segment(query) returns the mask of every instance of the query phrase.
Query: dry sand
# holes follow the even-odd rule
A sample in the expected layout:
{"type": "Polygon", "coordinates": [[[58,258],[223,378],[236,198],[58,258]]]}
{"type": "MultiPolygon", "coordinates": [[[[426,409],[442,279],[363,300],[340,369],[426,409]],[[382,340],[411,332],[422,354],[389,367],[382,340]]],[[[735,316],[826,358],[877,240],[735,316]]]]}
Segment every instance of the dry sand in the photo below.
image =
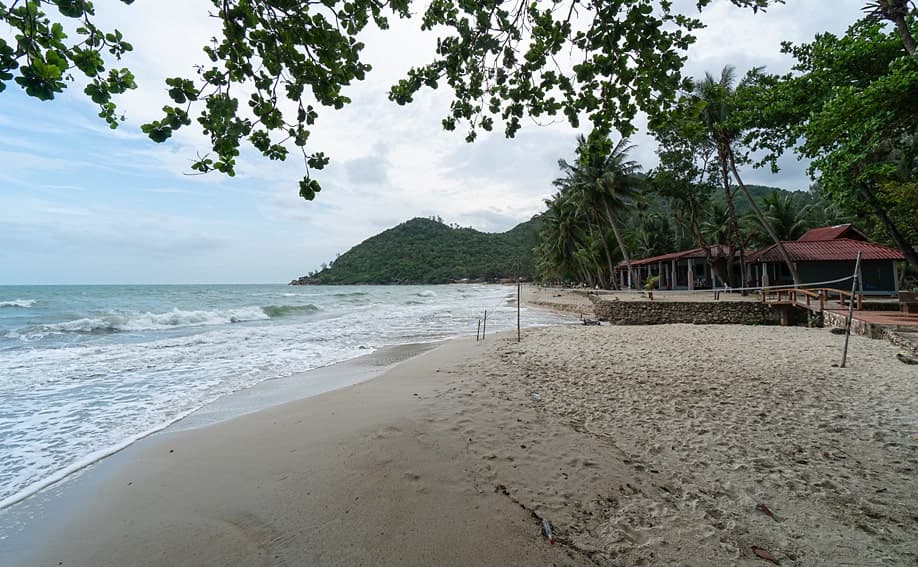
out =
{"type": "Polygon", "coordinates": [[[766,565],[753,548],[785,565],[916,565],[918,555],[918,370],[895,360],[896,349],[886,342],[852,337],[848,369],[836,369],[842,339],[824,330],[770,327],[665,325],[649,327],[569,326],[524,331],[522,344],[503,334],[483,342],[457,340],[405,362],[373,381],[203,428],[158,437],[109,474],[27,564],[102,565],[766,565]],[[539,534],[538,516],[553,522],[559,543],[550,546],[539,534]]]}

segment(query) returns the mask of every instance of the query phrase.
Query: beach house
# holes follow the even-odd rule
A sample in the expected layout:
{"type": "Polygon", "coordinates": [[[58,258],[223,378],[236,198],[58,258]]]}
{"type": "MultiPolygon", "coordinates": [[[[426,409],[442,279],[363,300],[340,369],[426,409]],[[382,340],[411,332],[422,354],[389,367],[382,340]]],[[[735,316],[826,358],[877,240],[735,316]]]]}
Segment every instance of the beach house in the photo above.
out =
{"type": "MultiPolygon", "coordinates": [[[[812,229],[796,240],[782,242],[801,279],[801,286],[820,286],[822,282],[831,282],[853,274],[858,251],[861,255],[861,271],[864,293],[878,295],[893,294],[898,291],[898,275],[897,262],[904,260],[904,256],[896,249],[869,242],[866,235],[850,223],[812,229]]],[[[720,244],[709,246],[706,253],[702,247],[631,261],[635,281],[629,285],[627,265],[621,261],[616,267],[616,278],[622,288],[639,288],[650,277],[660,277],[655,287],[660,289],[691,290],[726,286],[717,274],[727,274],[727,259],[732,250],[720,244]]],[[[793,280],[778,246],[774,244],[760,250],[745,252],[742,269],[735,251],[734,270],[745,269],[749,286],[762,287],[792,284],[793,280]]],[[[734,273],[734,281],[740,281],[739,273],[734,273]]],[[[836,287],[841,284],[827,284],[827,287],[836,287]]]]}
{"type": "MultiPolygon", "coordinates": [[[[905,260],[903,254],[896,249],[869,242],[865,234],[849,223],[835,226],[812,229],[795,241],[786,241],[782,243],[791,261],[795,263],[802,285],[821,287],[820,282],[829,282],[850,276],[854,271],[857,254],[861,255],[861,275],[864,294],[884,295],[897,293],[899,280],[897,262],[905,260]]],[[[773,245],[747,255],[746,267],[750,282],[756,286],[780,285],[794,283],[777,245],[773,245]]],[[[839,284],[826,284],[825,287],[838,287],[839,284]]]]}

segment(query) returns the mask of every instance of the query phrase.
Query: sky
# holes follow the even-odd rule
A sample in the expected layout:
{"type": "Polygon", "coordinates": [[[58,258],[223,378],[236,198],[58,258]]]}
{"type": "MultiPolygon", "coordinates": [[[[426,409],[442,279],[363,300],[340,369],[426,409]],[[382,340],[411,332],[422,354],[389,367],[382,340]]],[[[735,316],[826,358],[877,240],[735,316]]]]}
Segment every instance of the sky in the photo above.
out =
{"type": "MultiPolygon", "coordinates": [[[[386,91],[410,69],[431,59],[437,36],[418,31],[418,20],[393,21],[392,30],[366,32],[364,59],[374,66],[366,80],[346,88],[353,102],[342,111],[322,110],[310,141],[333,160],[329,167],[316,174],[324,189],[312,203],[298,197],[297,183],[304,173],[302,161],[272,162],[246,151],[240,158],[236,177],[188,175],[193,158],[207,149],[200,134],[188,129],[164,144],[155,144],[140,132],[140,124],[158,117],[159,109],[168,102],[163,81],[167,76],[192,75],[194,64],[205,61],[200,48],[217,32],[206,0],[139,0],[129,7],[116,0],[95,1],[100,26],[120,29],[135,48],[122,62],[134,72],[140,87],[117,100],[127,119],[118,130],[109,130],[79,88],[71,88],[51,102],[32,100],[12,85],[0,95],[0,284],[284,283],[310,271],[372,235],[414,217],[440,216],[445,221],[489,232],[503,232],[541,212],[558,174],[557,160],[572,158],[578,132],[564,123],[540,124],[527,120],[514,140],[506,140],[499,130],[467,145],[462,131],[444,132],[439,122],[447,113],[451,92],[423,90],[413,104],[404,107],[388,101],[386,91]]],[[[792,61],[780,53],[780,41],[806,42],[822,31],[840,33],[861,15],[862,0],[790,0],[764,14],[738,9],[725,0],[715,0],[700,16],[707,25],[687,55],[686,73],[695,77],[732,63],[741,74],[755,65],[774,73],[787,71],[792,61]]],[[[790,156],[781,160],[781,173],[749,169],[743,172],[746,182],[804,191],[810,184],[804,165],[790,156]]],[[[654,141],[643,131],[632,137],[633,157],[649,169],[656,163],[654,141]]],[[[692,12],[693,0],[677,0],[676,4],[692,12]]]]}

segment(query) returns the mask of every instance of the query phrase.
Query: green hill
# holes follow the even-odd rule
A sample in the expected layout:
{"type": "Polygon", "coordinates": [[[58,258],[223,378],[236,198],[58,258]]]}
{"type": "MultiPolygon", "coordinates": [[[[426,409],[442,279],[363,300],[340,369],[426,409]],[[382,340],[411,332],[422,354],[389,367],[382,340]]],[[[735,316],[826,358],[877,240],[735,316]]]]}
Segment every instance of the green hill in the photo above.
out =
{"type": "Polygon", "coordinates": [[[496,234],[480,232],[474,229],[449,226],[437,220],[415,218],[370,238],[355,246],[335,260],[330,267],[290,283],[296,285],[323,284],[432,284],[463,280],[482,281],[516,277],[531,278],[534,271],[532,250],[538,243],[539,216],[506,232],[496,234]]]}

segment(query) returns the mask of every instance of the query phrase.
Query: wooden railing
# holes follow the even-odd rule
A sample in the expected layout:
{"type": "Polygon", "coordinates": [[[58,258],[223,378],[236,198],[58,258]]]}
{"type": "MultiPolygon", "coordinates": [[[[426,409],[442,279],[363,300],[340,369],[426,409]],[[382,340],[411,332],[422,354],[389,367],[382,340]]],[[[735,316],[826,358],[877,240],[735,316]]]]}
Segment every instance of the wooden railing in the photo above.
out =
{"type": "Polygon", "coordinates": [[[853,294],[847,291],[833,288],[814,288],[808,289],[794,288],[778,289],[762,288],[761,293],[762,303],[789,303],[804,306],[813,310],[817,301],[820,313],[825,310],[826,303],[833,300],[837,297],[841,307],[846,307],[851,300],[855,301],[856,310],[861,310],[863,306],[863,296],[857,293],[853,294]]]}

